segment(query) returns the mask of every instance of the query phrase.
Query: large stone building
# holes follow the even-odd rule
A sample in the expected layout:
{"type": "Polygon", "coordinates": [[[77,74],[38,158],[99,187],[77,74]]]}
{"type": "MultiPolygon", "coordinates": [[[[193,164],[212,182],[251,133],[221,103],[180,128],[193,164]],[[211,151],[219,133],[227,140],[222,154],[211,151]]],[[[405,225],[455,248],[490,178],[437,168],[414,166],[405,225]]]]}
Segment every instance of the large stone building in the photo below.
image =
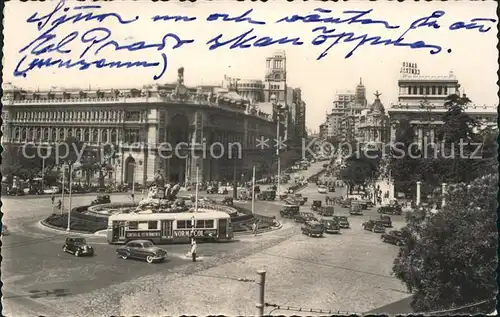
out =
{"type": "MultiPolygon", "coordinates": [[[[397,130],[401,120],[408,120],[414,128],[415,134],[415,140],[422,148],[424,141],[428,144],[436,142],[436,129],[443,124],[442,117],[447,110],[444,105],[447,96],[454,94],[461,94],[459,90],[460,85],[454,73],[450,71],[448,75],[434,76],[424,76],[420,74],[417,64],[404,62],[402,66],[401,71],[401,76],[398,82],[398,103],[392,104],[388,111],[391,122],[391,140],[395,140],[397,130]]],[[[466,112],[473,117],[485,125],[493,126],[497,126],[497,110],[496,106],[490,105],[482,105],[472,104],[467,107],[466,112]]]]}
{"type": "Polygon", "coordinates": [[[374,94],[376,98],[369,109],[363,110],[359,118],[359,124],[358,129],[359,133],[357,141],[363,145],[375,145],[380,146],[387,143],[389,140],[389,119],[385,112],[385,109],[379,97],[381,95],[378,91],[374,94]]]}
{"type": "Polygon", "coordinates": [[[118,156],[112,162],[114,173],[112,177],[119,183],[148,183],[159,169],[166,179],[177,182],[194,181],[197,164],[201,180],[231,180],[235,174],[245,173],[249,176],[253,164],[263,159],[272,162],[274,158],[274,150],[263,151],[256,147],[256,139],[262,137],[272,140],[276,137],[276,124],[272,119],[272,114],[263,112],[256,103],[250,103],[236,92],[236,87],[231,86],[226,89],[207,87],[187,88],[183,83],[184,71],[181,67],[177,84],[157,85],[135,89],[27,91],[14,86],[4,87],[3,104],[3,143],[19,147],[30,141],[48,147],[74,136],[89,147],[98,147],[104,143],[113,144],[118,156]],[[175,148],[180,154],[176,156],[175,148]]]}

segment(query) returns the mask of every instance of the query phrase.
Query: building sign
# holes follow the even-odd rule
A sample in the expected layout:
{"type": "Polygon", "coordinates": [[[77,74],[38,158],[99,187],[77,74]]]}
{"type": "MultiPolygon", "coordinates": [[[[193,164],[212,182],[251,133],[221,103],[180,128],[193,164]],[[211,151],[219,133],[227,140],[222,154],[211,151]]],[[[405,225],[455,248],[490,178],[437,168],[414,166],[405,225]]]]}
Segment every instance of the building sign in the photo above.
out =
{"type": "Polygon", "coordinates": [[[194,236],[197,237],[202,237],[213,236],[215,237],[217,233],[217,230],[211,229],[204,229],[194,230],[188,229],[186,230],[176,230],[172,233],[174,233],[174,237],[189,237],[194,231],[194,236]]]}
{"type": "Polygon", "coordinates": [[[127,237],[125,238],[145,238],[160,237],[160,231],[127,231],[125,236],[127,237]]]}

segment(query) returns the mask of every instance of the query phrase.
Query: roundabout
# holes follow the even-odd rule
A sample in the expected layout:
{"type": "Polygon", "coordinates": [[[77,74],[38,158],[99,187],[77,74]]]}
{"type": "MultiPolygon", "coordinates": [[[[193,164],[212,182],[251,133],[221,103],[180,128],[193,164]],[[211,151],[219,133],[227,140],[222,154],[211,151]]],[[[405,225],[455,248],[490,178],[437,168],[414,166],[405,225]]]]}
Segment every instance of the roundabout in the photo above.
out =
{"type": "MultiPolygon", "coordinates": [[[[341,311],[363,313],[408,297],[403,285],[390,274],[393,260],[398,250],[396,246],[382,243],[379,235],[362,230],[361,223],[377,213],[372,209],[363,216],[350,218],[352,229],[347,229],[340,235],[328,235],[320,239],[309,238],[300,233],[300,226],[293,221],[279,216],[282,203],[257,201],[255,209],[259,215],[276,218],[282,225],[281,230],[255,235],[235,233],[234,239],[227,243],[202,243],[198,245],[199,262],[193,263],[187,255],[190,246],[183,244],[171,244],[163,246],[168,252],[168,260],[162,263],[149,264],[144,261],[120,259],[116,254],[117,245],[110,245],[103,235],[72,233],[68,236],[82,236],[95,250],[94,257],[79,257],[63,252],[62,247],[68,234],[64,231],[51,229],[38,224],[52,213],[50,198],[34,198],[30,200],[9,197],[3,199],[4,223],[9,226],[10,235],[3,238],[3,259],[2,272],[5,315],[25,316],[40,315],[86,316],[110,314],[174,315],[184,313],[202,315],[209,311],[217,311],[226,315],[253,314],[253,305],[233,305],[254,291],[255,285],[239,281],[255,278],[255,270],[263,268],[268,271],[267,300],[277,304],[308,307],[326,307],[341,311]]],[[[310,199],[300,210],[309,211],[313,200],[324,199],[324,195],[317,193],[316,186],[309,184],[301,193],[310,199]]],[[[119,204],[131,203],[131,199],[124,194],[111,194],[111,202],[119,204]]],[[[89,206],[95,197],[83,196],[73,198],[76,206],[89,206]]],[[[403,225],[402,216],[395,216],[392,223],[396,228],[403,225]]],[[[336,206],[336,214],[347,214],[348,210],[336,206]]],[[[235,203],[235,207],[246,206],[235,203]]]]}

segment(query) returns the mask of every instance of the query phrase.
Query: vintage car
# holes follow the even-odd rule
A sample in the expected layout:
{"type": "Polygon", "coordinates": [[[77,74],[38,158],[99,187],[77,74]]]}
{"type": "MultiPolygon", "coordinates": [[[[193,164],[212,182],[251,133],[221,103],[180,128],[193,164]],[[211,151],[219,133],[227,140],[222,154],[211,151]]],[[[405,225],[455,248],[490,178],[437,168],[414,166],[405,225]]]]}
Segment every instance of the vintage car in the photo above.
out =
{"type": "Polygon", "coordinates": [[[313,213],[307,212],[302,212],[295,216],[295,222],[300,223],[304,223],[307,221],[318,221],[318,220],[314,215],[313,213]]]}
{"type": "Polygon", "coordinates": [[[350,228],[350,224],[347,216],[335,216],[332,218],[336,219],[339,224],[340,228],[345,229],[346,229],[350,228]]]}
{"type": "Polygon", "coordinates": [[[102,204],[111,203],[110,196],[108,195],[98,195],[96,199],[91,202],[91,205],[95,205],[102,204]]]}
{"type": "Polygon", "coordinates": [[[371,231],[375,233],[383,233],[385,232],[385,228],[381,222],[380,221],[372,220],[368,220],[368,221],[362,224],[364,230],[371,231]]]}
{"type": "Polygon", "coordinates": [[[224,205],[231,206],[235,205],[234,204],[233,197],[228,197],[230,196],[226,197],[220,202],[224,205]]]}
{"type": "Polygon", "coordinates": [[[293,195],[293,199],[299,203],[299,205],[303,206],[307,201],[307,197],[303,197],[302,194],[298,193],[296,193],[293,195]]]}
{"type": "Polygon", "coordinates": [[[1,228],[1,234],[2,236],[6,236],[9,235],[9,231],[7,225],[2,225],[1,228]]]}
{"type": "Polygon", "coordinates": [[[320,200],[313,200],[311,208],[314,211],[318,211],[321,207],[322,205],[322,201],[320,200]]]}
{"type": "Polygon", "coordinates": [[[402,213],[402,207],[398,205],[386,205],[388,206],[383,206],[379,207],[377,211],[378,213],[396,215],[401,215],[402,213]]]}
{"type": "Polygon", "coordinates": [[[228,194],[228,190],[227,187],[221,187],[223,186],[219,187],[217,193],[221,195],[226,195],[228,194]]]}
{"type": "Polygon", "coordinates": [[[288,218],[293,219],[298,215],[299,215],[299,206],[295,205],[285,205],[280,211],[280,216],[284,218],[288,218]]]}
{"type": "Polygon", "coordinates": [[[365,210],[368,209],[368,205],[369,201],[367,200],[358,200],[357,202],[361,207],[361,208],[365,210]]]}
{"type": "Polygon", "coordinates": [[[384,215],[380,215],[380,219],[379,221],[387,228],[391,228],[392,226],[392,221],[390,217],[391,216],[384,215]]]}
{"type": "Polygon", "coordinates": [[[351,206],[351,200],[349,199],[342,199],[338,201],[339,205],[344,208],[350,208],[351,206]]]}
{"type": "Polygon", "coordinates": [[[284,191],[279,194],[279,199],[281,200],[285,200],[287,197],[288,199],[289,193],[284,191]]]}
{"type": "Polygon", "coordinates": [[[318,214],[322,216],[330,217],[334,215],[334,207],[332,206],[325,206],[320,208],[319,207],[318,214]]]}
{"type": "Polygon", "coordinates": [[[285,204],[289,205],[300,206],[300,202],[295,199],[292,197],[288,197],[284,200],[285,204]]]}
{"type": "Polygon", "coordinates": [[[64,252],[71,253],[77,257],[82,256],[88,255],[89,256],[93,256],[94,254],[94,250],[91,246],[87,244],[85,239],[80,237],[67,237],[65,241],[65,243],[62,248],[64,252]]]}
{"type": "Polygon", "coordinates": [[[352,215],[363,215],[363,212],[360,205],[358,204],[354,204],[349,207],[349,213],[352,215]]]}
{"type": "Polygon", "coordinates": [[[323,235],[324,229],[322,225],[322,224],[317,221],[305,221],[301,228],[302,233],[311,237],[314,236],[318,237],[322,237],[323,235]]]}
{"type": "Polygon", "coordinates": [[[335,218],[331,219],[324,218],[320,220],[320,222],[323,227],[324,232],[329,233],[337,234],[340,233],[340,228],[339,223],[334,219],[335,218]]]}
{"type": "Polygon", "coordinates": [[[276,191],[274,190],[265,190],[267,191],[262,191],[262,192],[258,194],[257,198],[260,200],[270,201],[274,201],[276,198],[276,191]]]}
{"type": "Polygon", "coordinates": [[[404,240],[403,240],[401,231],[395,230],[393,230],[387,233],[383,233],[381,236],[382,241],[386,243],[389,243],[394,244],[398,246],[400,246],[404,245],[404,240]]]}
{"type": "Polygon", "coordinates": [[[209,186],[206,191],[208,195],[209,194],[214,194],[218,193],[218,187],[216,186],[209,186]]]}
{"type": "Polygon", "coordinates": [[[326,186],[322,185],[319,185],[317,191],[318,189],[318,193],[322,194],[326,194],[327,193],[327,189],[326,186]]]}
{"type": "Polygon", "coordinates": [[[155,246],[151,241],[147,240],[131,240],[126,245],[119,247],[116,251],[118,256],[124,260],[129,258],[138,259],[144,259],[147,263],[159,262],[164,261],[167,257],[167,251],[161,248],[155,246]]]}

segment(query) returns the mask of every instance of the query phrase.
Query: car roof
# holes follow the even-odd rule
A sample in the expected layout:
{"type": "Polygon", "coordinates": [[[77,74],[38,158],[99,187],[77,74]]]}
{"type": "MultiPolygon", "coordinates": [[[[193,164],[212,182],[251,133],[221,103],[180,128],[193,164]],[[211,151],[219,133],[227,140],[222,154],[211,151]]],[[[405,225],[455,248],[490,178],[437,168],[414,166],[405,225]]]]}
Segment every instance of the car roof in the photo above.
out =
{"type": "Polygon", "coordinates": [[[145,242],[150,243],[152,242],[148,240],[132,240],[127,243],[133,243],[131,242],[136,243],[147,243],[145,242]]]}

